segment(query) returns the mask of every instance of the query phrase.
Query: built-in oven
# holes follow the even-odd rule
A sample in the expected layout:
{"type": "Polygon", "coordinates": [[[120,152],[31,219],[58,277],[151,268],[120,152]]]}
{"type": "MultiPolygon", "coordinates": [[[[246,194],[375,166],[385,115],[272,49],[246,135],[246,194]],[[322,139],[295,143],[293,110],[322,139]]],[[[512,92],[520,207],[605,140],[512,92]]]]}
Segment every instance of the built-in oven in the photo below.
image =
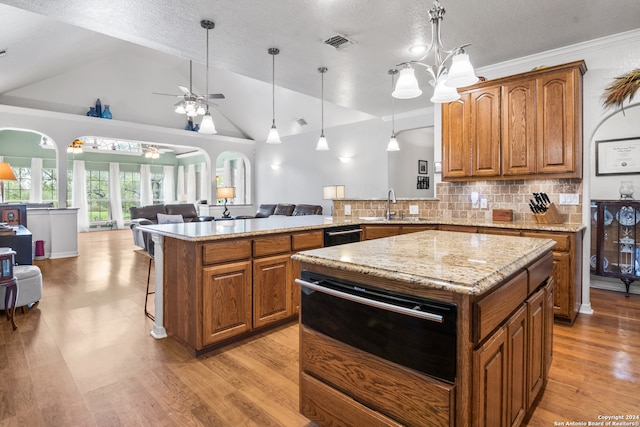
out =
{"type": "Polygon", "coordinates": [[[296,281],[301,287],[301,322],[305,326],[358,349],[434,377],[454,383],[456,375],[456,322],[457,308],[454,304],[390,292],[361,284],[333,278],[304,270],[296,281]]]}
{"type": "Polygon", "coordinates": [[[361,241],[362,228],[358,225],[343,225],[339,226],[329,227],[324,229],[324,247],[338,245],[361,241]]]}

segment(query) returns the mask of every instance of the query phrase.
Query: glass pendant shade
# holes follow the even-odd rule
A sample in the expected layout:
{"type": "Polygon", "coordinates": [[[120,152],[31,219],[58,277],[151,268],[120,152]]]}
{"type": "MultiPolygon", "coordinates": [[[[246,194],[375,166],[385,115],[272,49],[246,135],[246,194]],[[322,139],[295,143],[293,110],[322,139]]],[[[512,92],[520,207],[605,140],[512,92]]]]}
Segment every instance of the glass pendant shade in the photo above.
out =
{"type": "Polygon", "coordinates": [[[390,139],[386,149],[386,151],[399,151],[400,149],[399,145],[396,138],[395,134],[393,134],[390,139]]]}
{"type": "Polygon", "coordinates": [[[280,144],[281,142],[278,131],[274,122],[271,128],[270,128],[266,142],[266,143],[271,144],[280,144]]]}
{"type": "Polygon", "coordinates": [[[414,69],[410,67],[406,67],[401,70],[395,89],[392,94],[393,97],[399,99],[408,99],[415,98],[423,94],[419,87],[418,82],[415,76],[414,69]]]}
{"type": "Polygon", "coordinates": [[[479,79],[475,74],[473,67],[470,62],[468,54],[464,53],[456,54],[452,59],[452,64],[449,70],[448,77],[445,84],[450,87],[454,87],[455,88],[467,86],[477,83],[479,79]]]}
{"type": "Polygon", "coordinates": [[[323,133],[321,135],[317,143],[316,150],[319,151],[325,151],[329,150],[329,147],[326,139],[323,133]]]}
{"type": "Polygon", "coordinates": [[[207,111],[203,117],[198,132],[204,134],[216,134],[217,132],[212,118],[209,111],[207,111]]]}
{"type": "Polygon", "coordinates": [[[204,115],[206,113],[205,108],[201,105],[197,108],[196,113],[198,115],[204,115]]]}
{"type": "Polygon", "coordinates": [[[181,104],[175,108],[175,112],[179,114],[186,114],[186,111],[183,105],[181,104]]]}
{"type": "Polygon", "coordinates": [[[446,103],[454,101],[462,98],[455,88],[447,85],[446,83],[448,80],[444,75],[436,85],[432,98],[430,100],[434,103],[446,103]]]}

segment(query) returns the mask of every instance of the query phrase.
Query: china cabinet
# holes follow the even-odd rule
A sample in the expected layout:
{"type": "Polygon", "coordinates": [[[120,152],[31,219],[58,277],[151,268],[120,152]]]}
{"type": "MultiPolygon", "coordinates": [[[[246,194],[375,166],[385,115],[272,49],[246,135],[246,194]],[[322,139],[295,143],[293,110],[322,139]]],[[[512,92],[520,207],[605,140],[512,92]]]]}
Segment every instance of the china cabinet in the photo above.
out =
{"type": "Polygon", "coordinates": [[[590,265],[592,273],[600,276],[620,278],[625,285],[627,297],[631,283],[640,277],[640,244],[638,240],[640,229],[640,201],[624,200],[593,200],[591,208],[592,214],[592,239],[590,265]]]}

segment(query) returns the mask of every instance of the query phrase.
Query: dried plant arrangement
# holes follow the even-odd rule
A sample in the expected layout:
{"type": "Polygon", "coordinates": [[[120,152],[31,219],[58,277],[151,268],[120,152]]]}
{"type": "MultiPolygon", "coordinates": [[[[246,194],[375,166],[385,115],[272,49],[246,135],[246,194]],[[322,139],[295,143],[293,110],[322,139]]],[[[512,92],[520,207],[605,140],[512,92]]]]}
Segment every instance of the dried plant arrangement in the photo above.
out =
{"type": "Polygon", "coordinates": [[[610,85],[605,89],[603,105],[607,108],[614,107],[619,108],[623,108],[623,102],[627,99],[631,101],[637,90],[640,89],[640,68],[636,68],[625,75],[615,78],[611,85],[610,85]]]}

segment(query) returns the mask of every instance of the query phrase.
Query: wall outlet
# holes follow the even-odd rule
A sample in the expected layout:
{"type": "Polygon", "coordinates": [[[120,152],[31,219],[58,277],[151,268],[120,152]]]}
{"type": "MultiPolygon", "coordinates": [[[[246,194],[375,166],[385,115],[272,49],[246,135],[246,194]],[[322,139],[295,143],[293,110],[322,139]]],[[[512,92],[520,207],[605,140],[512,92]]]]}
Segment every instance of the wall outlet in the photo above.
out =
{"type": "Polygon", "coordinates": [[[559,196],[559,204],[562,205],[578,205],[579,203],[579,194],[567,193],[561,193],[559,196]]]}
{"type": "Polygon", "coordinates": [[[409,205],[409,211],[410,215],[418,215],[419,213],[419,206],[417,205],[409,205]]]}
{"type": "Polygon", "coordinates": [[[488,203],[487,198],[481,198],[480,201],[480,207],[483,209],[487,209],[488,205],[488,203]]]}
{"type": "Polygon", "coordinates": [[[344,214],[347,215],[351,215],[351,206],[349,205],[345,205],[344,208],[344,214]]]}

